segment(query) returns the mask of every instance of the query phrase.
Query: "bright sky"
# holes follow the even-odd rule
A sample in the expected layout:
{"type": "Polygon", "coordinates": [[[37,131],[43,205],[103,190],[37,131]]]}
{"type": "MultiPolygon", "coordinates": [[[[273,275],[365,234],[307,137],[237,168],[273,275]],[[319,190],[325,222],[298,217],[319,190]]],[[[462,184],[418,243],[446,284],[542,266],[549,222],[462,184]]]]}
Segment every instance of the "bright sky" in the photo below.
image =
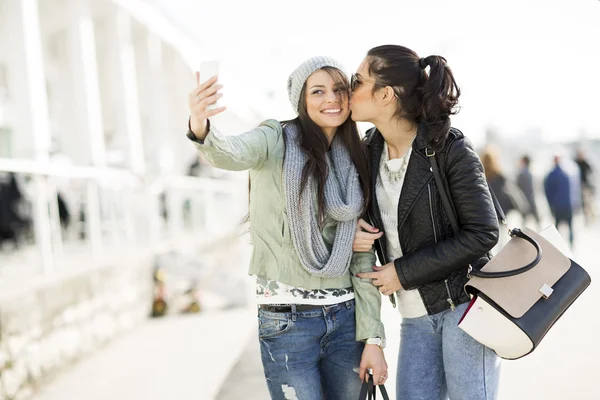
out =
{"type": "Polygon", "coordinates": [[[493,126],[500,134],[516,138],[538,128],[548,141],[563,141],[578,137],[585,132],[588,137],[600,137],[600,0],[506,0],[501,2],[451,1],[429,0],[426,7],[419,1],[338,1],[306,0],[293,2],[281,0],[215,0],[211,2],[192,0],[149,0],[157,4],[205,47],[210,49],[212,57],[220,61],[223,84],[228,85],[227,78],[245,85],[227,88],[233,97],[240,95],[266,116],[283,119],[292,115],[285,88],[287,76],[304,59],[317,54],[331,55],[341,61],[350,73],[355,71],[369,48],[382,44],[401,44],[414,49],[421,57],[437,53],[446,57],[462,90],[461,111],[452,122],[475,141],[481,141],[486,127],[493,126]],[[262,93],[273,92],[277,105],[262,102],[262,93]]]}

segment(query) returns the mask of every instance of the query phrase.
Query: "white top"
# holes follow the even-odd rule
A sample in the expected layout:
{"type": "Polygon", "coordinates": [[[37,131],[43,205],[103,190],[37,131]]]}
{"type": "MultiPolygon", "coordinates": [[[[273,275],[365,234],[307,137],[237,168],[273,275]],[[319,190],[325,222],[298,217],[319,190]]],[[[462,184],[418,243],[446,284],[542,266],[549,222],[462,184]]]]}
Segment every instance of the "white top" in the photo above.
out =
{"type": "MultiPolygon", "coordinates": [[[[386,143],[383,150],[376,186],[376,193],[383,223],[388,252],[387,256],[389,261],[402,257],[403,255],[399,240],[398,231],[398,208],[399,200],[404,180],[404,174],[401,174],[400,179],[394,182],[390,181],[388,170],[392,172],[396,172],[406,167],[412,151],[410,147],[405,155],[400,158],[389,160],[388,148],[386,143]]],[[[427,315],[427,311],[418,290],[402,290],[397,291],[398,309],[403,318],[415,318],[427,315]]]]}
{"type": "Polygon", "coordinates": [[[258,304],[277,304],[286,305],[291,304],[314,305],[332,305],[351,300],[355,298],[353,287],[338,289],[307,289],[291,286],[284,283],[268,279],[260,276],[256,276],[256,295],[258,304]]]}

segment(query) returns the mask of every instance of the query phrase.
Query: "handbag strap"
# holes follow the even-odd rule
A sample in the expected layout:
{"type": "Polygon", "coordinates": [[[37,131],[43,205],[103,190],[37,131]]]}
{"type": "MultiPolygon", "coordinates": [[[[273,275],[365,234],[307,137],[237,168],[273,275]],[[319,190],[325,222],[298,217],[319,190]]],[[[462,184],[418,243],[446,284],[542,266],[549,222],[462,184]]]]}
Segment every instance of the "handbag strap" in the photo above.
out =
{"type": "MultiPolygon", "coordinates": [[[[512,237],[518,237],[525,240],[533,245],[536,250],[536,256],[534,260],[525,266],[512,270],[496,272],[486,272],[474,269],[469,265],[469,275],[484,278],[503,278],[518,275],[528,271],[535,267],[540,261],[542,257],[542,250],[537,241],[517,228],[509,229],[509,235],[512,237]]],[[[442,200],[443,205],[450,220],[454,232],[458,233],[460,229],[455,211],[451,204],[450,199],[442,180],[437,160],[435,151],[426,148],[425,152],[430,162],[431,168],[438,191],[442,200]]],[[[494,204],[494,207],[500,221],[507,226],[506,217],[499,203],[495,194],[488,183],[488,187],[494,204]]]]}
{"type": "MultiPolygon", "coordinates": [[[[436,184],[440,193],[444,207],[445,208],[454,231],[456,234],[460,229],[455,212],[450,200],[444,184],[442,180],[441,175],[437,161],[436,153],[428,148],[426,148],[426,154],[429,160],[436,184]]],[[[507,227],[506,216],[493,190],[488,183],[488,188],[492,197],[495,210],[499,221],[507,227]]]]}
{"type": "Polygon", "coordinates": [[[384,400],[390,400],[389,396],[386,389],[385,389],[384,385],[374,385],[373,378],[371,374],[369,374],[366,382],[363,383],[359,397],[359,400],[376,400],[377,392],[378,387],[380,391],[384,400]]]}

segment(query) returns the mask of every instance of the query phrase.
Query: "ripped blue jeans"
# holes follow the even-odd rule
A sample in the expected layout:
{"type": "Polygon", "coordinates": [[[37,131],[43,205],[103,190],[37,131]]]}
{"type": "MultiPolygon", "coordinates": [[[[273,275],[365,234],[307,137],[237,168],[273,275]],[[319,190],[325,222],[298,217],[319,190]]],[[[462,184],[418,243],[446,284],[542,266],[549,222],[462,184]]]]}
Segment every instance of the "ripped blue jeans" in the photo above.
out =
{"type": "Polygon", "coordinates": [[[356,327],[354,301],[348,301],[320,309],[294,313],[273,313],[259,309],[259,335],[262,361],[271,398],[275,400],[341,400],[358,398],[361,386],[358,371],[364,344],[355,340],[356,327]]]}

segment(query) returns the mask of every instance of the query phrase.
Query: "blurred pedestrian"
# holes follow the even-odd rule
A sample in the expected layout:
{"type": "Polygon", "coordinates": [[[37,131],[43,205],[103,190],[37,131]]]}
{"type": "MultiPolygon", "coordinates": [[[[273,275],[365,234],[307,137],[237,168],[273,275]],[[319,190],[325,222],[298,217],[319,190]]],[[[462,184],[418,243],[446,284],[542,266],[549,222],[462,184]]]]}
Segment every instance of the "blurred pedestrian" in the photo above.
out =
{"type": "Polygon", "coordinates": [[[569,230],[569,241],[572,247],[574,242],[573,215],[575,207],[574,200],[574,187],[580,183],[574,180],[565,168],[561,166],[561,157],[558,155],[554,155],[554,166],[545,179],[544,186],[546,196],[550,209],[555,220],[555,225],[558,230],[562,223],[566,223],[569,230]]]}
{"type": "MultiPolygon", "coordinates": [[[[495,195],[506,216],[508,226],[514,227],[524,213],[528,212],[528,206],[524,195],[519,187],[511,181],[507,179],[505,174],[502,170],[500,162],[500,151],[496,146],[488,145],[484,150],[481,156],[481,161],[484,167],[485,175],[488,183],[495,195]]],[[[495,255],[508,241],[510,238],[508,230],[501,226],[499,241],[492,251],[495,255]]]]}
{"type": "Polygon", "coordinates": [[[533,174],[531,173],[530,168],[531,158],[527,155],[523,155],[520,160],[520,169],[517,178],[517,185],[521,191],[527,203],[527,207],[526,210],[521,210],[523,221],[523,225],[526,225],[529,216],[533,217],[536,224],[536,230],[539,229],[540,221],[539,215],[536,204],[533,174]]]}
{"type": "Polygon", "coordinates": [[[382,351],[385,341],[383,325],[380,318],[381,297],[377,289],[368,281],[355,277],[356,273],[372,270],[375,260],[374,252],[352,254],[352,241],[356,232],[358,217],[364,212],[369,194],[368,167],[356,125],[349,117],[348,96],[350,83],[336,61],[326,57],[314,57],[301,64],[288,78],[288,95],[298,117],[283,123],[269,119],[250,132],[237,136],[222,136],[208,118],[223,112],[224,108],[206,109],[221,96],[216,76],[201,84],[197,73],[198,87],[188,96],[191,115],[188,136],[208,162],[218,168],[230,170],[249,170],[251,180],[249,222],[254,249],[249,273],[256,276],[260,343],[264,370],[272,399],[351,399],[357,397],[368,368],[372,368],[377,383],[383,383],[387,377],[387,367],[382,351]]]}
{"type": "Polygon", "coordinates": [[[528,211],[529,206],[523,193],[520,188],[511,181],[507,179],[506,174],[503,172],[500,161],[500,150],[495,146],[489,145],[483,151],[481,159],[485,171],[485,175],[489,185],[494,192],[502,208],[506,215],[513,211],[523,214],[528,211]]]}
{"type": "Polygon", "coordinates": [[[0,248],[4,241],[13,241],[14,247],[18,247],[23,236],[24,231],[32,223],[29,219],[25,217],[21,211],[25,198],[17,180],[16,174],[12,172],[8,173],[0,173],[0,248]]]}
{"type": "Polygon", "coordinates": [[[579,168],[581,185],[582,199],[582,207],[586,223],[589,223],[594,217],[594,195],[595,189],[592,178],[593,176],[593,169],[591,165],[588,161],[583,150],[579,148],[575,161],[579,168]]]}

